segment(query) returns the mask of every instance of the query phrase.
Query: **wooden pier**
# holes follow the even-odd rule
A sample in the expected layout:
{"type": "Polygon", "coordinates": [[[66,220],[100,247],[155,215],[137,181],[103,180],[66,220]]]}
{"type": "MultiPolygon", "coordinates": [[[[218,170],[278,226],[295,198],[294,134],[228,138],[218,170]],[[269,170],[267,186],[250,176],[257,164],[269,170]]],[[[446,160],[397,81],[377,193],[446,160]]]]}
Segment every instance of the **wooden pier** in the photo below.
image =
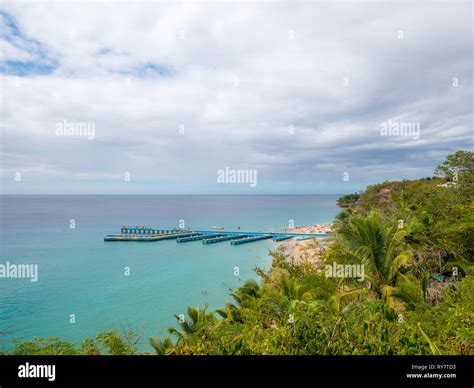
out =
{"type": "Polygon", "coordinates": [[[197,233],[193,236],[189,237],[181,237],[177,239],[177,242],[180,243],[195,241],[202,240],[206,239],[211,238],[221,237],[223,235],[221,234],[216,233],[212,234],[205,234],[197,233]]]}
{"type": "Polygon", "coordinates": [[[273,241],[277,242],[289,239],[295,237],[292,235],[276,235],[274,236],[273,237],[273,241]]]}
{"type": "Polygon", "coordinates": [[[271,234],[267,234],[267,235],[256,236],[248,237],[236,240],[231,241],[231,245],[238,245],[253,242],[262,240],[267,239],[269,239],[273,237],[271,234]]]}
{"type": "Polygon", "coordinates": [[[159,241],[161,240],[176,239],[179,237],[183,238],[197,235],[193,232],[187,232],[179,231],[173,233],[165,234],[146,235],[148,236],[137,234],[110,235],[109,235],[104,238],[104,240],[109,242],[114,241],[127,241],[148,242],[159,241]]]}
{"type": "Polygon", "coordinates": [[[168,229],[155,229],[147,227],[138,227],[140,226],[132,227],[127,227],[125,226],[121,228],[121,233],[124,234],[129,234],[150,235],[154,235],[167,234],[176,233],[183,230],[178,228],[168,229]]]}
{"type": "Polygon", "coordinates": [[[212,244],[226,241],[240,239],[248,237],[245,235],[226,235],[228,236],[224,236],[213,238],[204,239],[203,242],[203,244],[212,244]]]}
{"type": "Polygon", "coordinates": [[[314,238],[316,237],[321,238],[330,237],[330,234],[315,234],[299,233],[277,232],[253,232],[235,231],[195,230],[186,230],[177,228],[165,229],[158,229],[146,227],[127,227],[125,226],[121,228],[121,234],[117,234],[107,235],[103,241],[110,242],[118,241],[127,242],[151,242],[174,239],[179,243],[198,241],[202,241],[203,244],[212,244],[229,241],[231,245],[239,245],[269,239],[271,239],[276,242],[296,237],[300,240],[314,238]]]}

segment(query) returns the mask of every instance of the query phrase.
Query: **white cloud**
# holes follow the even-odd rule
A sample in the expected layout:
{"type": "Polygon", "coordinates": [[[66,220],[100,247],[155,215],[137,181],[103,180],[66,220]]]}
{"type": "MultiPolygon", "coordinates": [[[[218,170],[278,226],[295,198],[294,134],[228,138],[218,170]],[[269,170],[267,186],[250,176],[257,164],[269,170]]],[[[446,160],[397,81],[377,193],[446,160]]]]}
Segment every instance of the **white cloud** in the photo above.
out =
{"type": "Polygon", "coordinates": [[[3,75],[2,152],[2,181],[5,192],[28,191],[59,192],[65,189],[54,182],[58,176],[68,183],[68,190],[110,192],[129,190],[161,192],[203,191],[203,186],[210,191],[233,189],[213,184],[216,171],[224,166],[258,168],[265,191],[291,190],[295,192],[309,190],[308,182],[319,182],[313,186],[330,193],[349,189],[340,182],[341,173],[349,168],[357,179],[351,181],[351,190],[377,180],[428,175],[447,153],[472,144],[472,24],[470,3],[412,5],[330,3],[219,3],[179,4],[144,2],[132,5],[119,2],[70,4],[52,3],[8,3],[3,12],[15,21],[23,37],[15,36],[16,45],[4,40],[1,47],[4,60],[27,61],[32,51],[23,41],[37,41],[46,52],[48,61],[58,64],[52,73],[41,75],[28,74],[20,79],[10,74],[3,75]],[[380,123],[390,119],[421,122],[420,140],[380,136],[380,123]],[[96,139],[54,136],[55,123],[63,120],[95,123],[96,139]],[[37,184],[20,188],[12,179],[14,171],[24,171],[37,184]],[[135,179],[124,189],[119,180],[124,171],[130,171],[135,179]],[[459,87],[452,87],[452,77],[459,78],[459,87]],[[403,30],[403,39],[397,39],[397,31],[403,30]],[[290,125],[294,126],[294,135],[287,132],[290,125]]]}

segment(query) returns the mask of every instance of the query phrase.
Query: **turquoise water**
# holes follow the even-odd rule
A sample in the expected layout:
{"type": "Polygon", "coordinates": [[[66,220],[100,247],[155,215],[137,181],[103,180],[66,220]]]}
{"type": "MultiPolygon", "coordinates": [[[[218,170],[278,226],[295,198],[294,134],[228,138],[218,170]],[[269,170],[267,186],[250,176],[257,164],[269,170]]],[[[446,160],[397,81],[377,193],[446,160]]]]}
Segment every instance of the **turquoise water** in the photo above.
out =
{"type": "Polygon", "coordinates": [[[152,335],[166,335],[166,327],[175,325],[174,314],[184,314],[188,306],[203,306],[208,303],[210,309],[218,308],[230,299],[229,292],[250,278],[257,278],[253,270],[256,266],[266,268],[272,263],[267,250],[275,246],[273,242],[263,241],[232,247],[229,242],[204,246],[201,241],[177,244],[175,240],[142,243],[130,242],[103,242],[105,234],[117,233],[122,225],[143,225],[164,228],[175,227],[183,219],[187,228],[208,229],[215,225],[223,226],[228,230],[275,230],[287,227],[290,219],[297,225],[331,222],[337,213],[336,196],[214,196],[1,196],[0,263],[38,264],[39,272],[37,283],[26,279],[0,279],[0,339],[6,347],[10,347],[13,339],[27,340],[35,336],[59,336],[63,339],[76,342],[105,330],[129,328],[141,334],[140,346],[141,350],[149,350],[148,337],[152,335]],[[77,322],[70,324],[70,314],[74,314],[77,322]],[[130,276],[125,276],[125,267],[130,267],[130,276]],[[239,268],[239,276],[234,275],[235,266],[239,268]],[[75,228],[70,228],[70,220],[75,221],[75,228]]]}

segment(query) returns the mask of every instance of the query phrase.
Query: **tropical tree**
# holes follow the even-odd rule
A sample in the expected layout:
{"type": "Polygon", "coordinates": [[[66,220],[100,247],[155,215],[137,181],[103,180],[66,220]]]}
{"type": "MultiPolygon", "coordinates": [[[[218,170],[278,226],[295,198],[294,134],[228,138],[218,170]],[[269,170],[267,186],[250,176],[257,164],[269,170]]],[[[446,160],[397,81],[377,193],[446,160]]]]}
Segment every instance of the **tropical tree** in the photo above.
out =
{"type": "Polygon", "coordinates": [[[198,342],[200,336],[205,335],[209,323],[214,323],[216,320],[214,313],[210,312],[206,312],[207,306],[203,309],[195,307],[188,307],[188,313],[189,319],[182,316],[175,315],[179,325],[179,329],[173,328],[168,329],[169,333],[176,336],[178,340],[178,344],[185,343],[189,343],[194,344],[198,342]]]}
{"type": "Polygon", "coordinates": [[[397,282],[397,287],[395,288],[386,289],[386,292],[391,292],[390,296],[398,298],[405,302],[406,306],[410,309],[415,309],[417,305],[421,304],[427,300],[427,296],[430,274],[429,272],[425,272],[421,280],[410,274],[399,274],[397,282]]]}
{"type": "Polygon", "coordinates": [[[256,281],[252,279],[245,282],[243,286],[239,288],[233,293],[231,295],[240,307],[249,307],[253,305],[255,299],[260,298],[262,292],[259,285],[256,281]]]}
{"type": "Polygon", "coordinates": [[[356,301],[362,295],[367,295],[368,289],[364,287],[359,287],[361,288],[357,288],[347,291],[342,291],[336,292],[331,296],[327,302],[329,307],[329,311],[335,315],[340,315],[347,311],[350,306],[352,302],[356,301]]]}
{"type": "Polygon", "coordinates": [[[233,322],[237,322],[242,323],[243,321],[242,315],[240,312],[239,308],[233,304],[228,302],[226,302],[224,308],[218,309],[216,311],[217,314],[222,317],[222,322],[227,322],[225,323],[233,322]]]}
{"type": "Polygon", "coordinates": [[[312,294],[310,290],[306,287],[300,284],[296,279],[292,278],[287,275],[281,277],[281,292],[284,297],[289,301],[308,301],[312,299],[312,294]]]}
{"type": "Polygon", "coordinates": [[[167,337],[162,340],[158,337],[153,337],[149,338],[150,343],[156,352],[157,355],[168,355],[173,353],[175,345],[173,341],[170,337],[167,337]]]}
{"type": "Polygon", "coordinates": [[[385,227],[382,216],[374,210],[366,217],[356,215],[338,226],[336,241],[326,259],[347,263],[364,265],[364,277],[369,281],[368,286],[379,297],[389,302],[393,294],[399,272],[404,267],[411,261],[412,254],[404,245],[405,230],[394,227],[385,227]]]}
{"type": "Polygon", "coordinates": [[[442,176],[452,181],[453,180],[470,176],[474,173],[474,153],[467,151],[460,150],[452,154],[448,155],[445,161],[435,169],[435,175],[442,176]]]}

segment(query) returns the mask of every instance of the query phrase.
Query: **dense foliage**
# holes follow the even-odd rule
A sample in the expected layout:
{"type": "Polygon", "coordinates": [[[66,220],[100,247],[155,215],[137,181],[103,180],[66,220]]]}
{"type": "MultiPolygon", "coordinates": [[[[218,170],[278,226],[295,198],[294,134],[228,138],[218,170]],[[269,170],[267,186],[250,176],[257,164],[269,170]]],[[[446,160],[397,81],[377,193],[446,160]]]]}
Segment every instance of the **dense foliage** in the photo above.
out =
{"type": "MultiPolygon", "coordinates": [[[[283,248],[270,253],[273,258],[272,268],[267,271],[257,269],[262,282],[248,281],[232,295],[233,301],[217,311],[209,311],[205,308],[189,307],[187,319],[178,318],[177,327],[169,329],[170,337],[150,339],[151,349],[157,354],[217,354],[221,355],[274,354],[370,355],[395,354],[473,354],[474,280],[472,275],[474,252],[474,224],[473,153],[458,151],[436,169],[437,177],[411,181],[387,182],[368,187],[363,193],[348,196],[339,202],[346,208],[339,214],[335,227],[335,236],[319,260],[293,264],[283,248]],[[364,277],[327,277],[327,264],[364,265],[364,277]]],[[[97,338],[84,340],[81,349],[58,339],[41,339],[17,344],[12,354],[136,354],[136,338],[132,332],[122,336],[116,332],[101,333],[97,338]]]]}
{"type": "Polygon", "coordinates": [[[347,207],[356,205],[358,200],[359,200],[360,194],[356,193],[352,193],[354,194],[349,194],[341,196],[337,201],[338,206],[343,207],[347,207]]]}

